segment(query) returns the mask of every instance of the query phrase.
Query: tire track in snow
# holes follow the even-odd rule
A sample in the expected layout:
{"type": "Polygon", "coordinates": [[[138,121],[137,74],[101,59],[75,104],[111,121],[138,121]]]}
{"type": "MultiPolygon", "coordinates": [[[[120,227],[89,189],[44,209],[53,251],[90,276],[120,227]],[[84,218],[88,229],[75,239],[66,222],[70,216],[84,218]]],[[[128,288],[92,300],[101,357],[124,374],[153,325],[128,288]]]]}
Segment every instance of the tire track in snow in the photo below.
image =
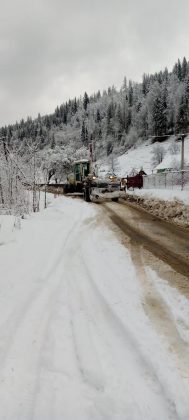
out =
{"type": "Polygon", "coordinates": [[[73,274],[73,270],[68,279],[69,287],[69,294],[68,298],[71,317],[71,322],[73,335],[73,339],[76,357],[78,364],[78,368],[81,374],[83,381],[87,384],[93,388],[98,391],[103,391],[104,387],[102,375],[98,358],[90,332],[89,324],[89,320],[86,311],[85,304],[83,300],[82,294],[77,286],[77,280],[73,274]]]}
{"type": "Polygon", "coordinates": [[[142,244],[145,249],[152,253],[158,258],[167,263],[175,270],[179,273],[185,276],[189,276],[189,249],[187,232],[176,226],[162,220],[160,220],[155,216],[153,216],[144,210],[133,205],[123,202],[119,204],[115,203],[109,203],[103,204],[103,207],[110,219],[120,230],[124,234],[138,244],[142,244]],[[174,247],[176,243],[178,247],[174,247]]]}
{"type": "MultiPolygon", "coordinates": [[[[92,256],[88,262],[89,251],[87,254],[83,247],[79,250],[80,258],[83,262],[83,266],[85,266],[86,274],[83,278],[90,280],[90,287],[89,292],[93,288],[95,293],[102,302],[101,309],[105,306],[105,314],[107,311],[109,319],[110,312],[115,324],[115,332],[121,327],[122,331],[125,335],[125,339],[129,338],[130,343],[132,344],[133,352],[135,353],[138,346],[138,343],[131,330],[128,327],[128,323],[126,329],[120,318],[117,313],[117,305],[108,304],[105,298],[101,293],[97,285],[99,281],[94,275],[90,268],[90,264],[92,261],[92,256]]],[[[181,407],[180,408],[178,403],[176,410],[175,397],[169,393],[169,386],[164,376],[164,381],[162,382],[157,375],[155,366],[151,362],[147,361],[146,356],[138,352],[137,357],[139,358],[140,364],[146,368],[149,375],[154,383],[159,384],[159,390],[163,399],[166,398],[166,402],[171,412],[176,419],[184,419],[189,417],[189,411],[185,416],[185,410],[183,411],[181,407]],[[178,408],[180,414],[176,413],[178,408]]],[[[183,403],[186,408],[188,404],[187,392],[186,394],[183,387],[183,395],[181,399],[183,398],[183,403]]],[[[112,264],[108,272],[109,261],[106,261],[105,265],[106,267],[106,276],[109,272],[110,279],[112,275],[112,264]]],[[[87,285],[89,282],[82,288],[83,293],[87,293],[86,292],[87,285]]],[[[83,230],[83,235],[88,234],[88,232],[83,230]]],[[[91,304],[89,308],[89,314],[90,312],[93,305],[91,304]]],[[[82,244],[85,243],[84,239],[83,237],[82,244]]],[[[100,320],[98,322],[97,328],[100,324],[100,320]]],[[[95,240],[95,237],[92,237],[92,240],[95,240]]],[[[122,292],[125,292],[125,287],[122,292]]],[[[116,293],[115,296],[114,302],[116,299],[116,293]]],[[[119,303],[119,296],[117,300],[119,303]]],[[[93,321],[95,322],[95,315],[93,321]]],[[[98,310],[97,312],[97,318],[98,316],[98,310]]],[[[92,227],[94,228],[93,222],[92,227]]]]}
{"type": "MultiPolygon", "coordinates": [[[[16,309],[16,311],[12,312],[6,320],[0,324],[0,367],[4,362],[8,349],[11,345],[12,338],[23,319],[24,314],[26,313],[37,297],[46,287],[46,282],[51,275],[58,264],[61,260],[61,254],[56,258],[56,262],[52,265],[51,263],[52,257],[52,252],[51,254],[50,262],[48,262],[46,269],[46,274],[43,269],[43,274],[39,277],[33,279],[32,282],[36,285],[35,289],[30,292],[20,305],[16,309]],[[47,268],[49,264],[50,268],[47,268]]],[[[60,231],[60,227],[55,233],[53,239],[57,238],[60,231]]],[[[19,253],[22,253],[22,247],[19,247],[19,253]]],[[[27,272],[25,275],[27,276],[27,272]]]]}
{"type": "MultiPolygon", "coordinates": [[[[81,227],[85,216],[81,215],[80,221],[78,222],[73,234],[69,238],[66,249],[66,251],[63,256],[63,264],[64,268],[63,273],[65,276],[64,282],[59,289],[58,294],[60,297],[62,292],[64,296],[67,289],[67,303],[69,307],[70,329],[72,336],[72,343],[74,351],[77,368],[77,372],[75,380],[77,384],[77,375],[80,378],[77,391],[80,395],[79,397],[81,400],[85,399],[90,400],[91,396],[85,394],[90,394],[88,387],[91,387],[95,389],[101,388],[98,382],[96,371],[93,371],[94,376],[91,380],[91,363],[88,364],[88,371],[86,368],[86,362],[83,363],[82,358],[82,353],[78,344],[81,341],[80,336],[85,329],[85,321],[81,315],[80,317],[81,307],[81,303],[80,298],[76,292],[74,286],[72,289],[72,279],[69,274],[70,270],[74,263],[74,259],[73,256],[77,249],[79,240],[81,236],[81,227]],[[87,388],[87,392],[83,387],[87,388]],[[78,330],[76,327],[77,323],[78,330]]],[[[40,386],[40,378],[43,367],[38,376],[38,391],[36,394],[36,401],[33,407],[34,407],[32,419],[38,418],[45,413],[45,417],[50,420],[60,418],[60,412],[65,413],[65,418],[75,419],[82,407],[78,407],[78,411],[75,411],[71,403],[70,407],[64,408],[57,405],[57,400],[62,402],[62,389],[54,388],[48,390],[42,389],[47,386],[42,382],[40,386]],[[47,393],[51,400],[50,414],[46,412],[40,400],[41,393],[47,393]],[[70,412],[73,412],[72,416],[70,418],[70,412]]],[[[74,391],[71,375],[63,369],[58,372],[53,366],[51,371],[47,366],[45,370],[48,378],[49,373],[51,372],[52,378],[57,377],[58,373],[65,378],[66,377],[68,382],[68,386],[74,391]]],[[[81,415],[82,420],[88,420],[92,416],[87,414],[90,409],[88,406],[86,411],[84,409],[81,415]]],[[[91,361],[92,360],[91,355],[94,347],[88,346],[90,357],[87,358],[91,361]]],[[[65,386],[64,382],[62,379],[63,387],[65,386]]],[[[52,318],[49,324],[53,323],[52,318]]],[[[61,327],[64,328],[64,321],[61,327]]],[[[49,334],[50,324],[47,333],[49,334]]],[[[65,399],[64,401],[65,406],[67,405],[65,399]]],[[[86,404],[90,406],[92,404],[86,404]]]]}
{"type": "MultiPolygon", "coordinates": [[[[99,393],[101,401],[105,396],[107,384],[103,377],[97,381],[103,385],[96,387],[96,379],[93,373],[94,369],[92,363],[87,361],[87,355],[82,345],[90,334],[92,327],[99,331],[102,340],[102,334],[106,340],[106,351],[109,353],[114,365],[114,373],[117,377],[117,381],[123,381],[122,385],[126,394],[131,393],[131,387],[134,400],[135,412],[132,418],[139,418],[139,412],[143,409],[143,415],[147,418],[155,419],[160,417],[166,419],[178,419],[173,402],[169,402],[165,399],[161,385],[153,375],[149,366],[144,359],[136,350],[136,343],[125,328],[120,320],[96,287],[88,265],[86,264],[80,250],[75,256],[78,260],[78,265],[82,271],[79,278],[83,280],[78,283],[77,274],[72,267],[70,275],[72,278],[72,294],[74,288],[77,290],[75,299],[73,299],[71,311],[77,318],[80,307],[74,309],[74,303],[79,299],[82,310],[82,315],[76,320],[74,316],[73,326],[76,344],[76,350],[80,368],[86,381],[99,391],[96,401],[98,407],[99,393]],[[154,413],[150,413],[148,403],[144,408],[144,400],[142,399],[140,408],[135,397],[136,391],[141,385],[141,379],[139,387],[137,383],[142,376],[142,388],[146,390],[146,397],[149,392],[157,411],[159,406],[163,407],[163,411],[157,415],[154,413]],[[128,387],[127,381],[127,369],[131,370],[128,365],[135,366],[135,384],[133,380],[128,387]],[[83,340],[78,339],[78,335],[84,318],[84,331],[82,334],[83,340]],[[126,372],[123,374],[124,368],[120,368],[118,360],[122,360],[126,372]],[[123,362],[128,357],[129,361],[123,362]],[[146,384],[150,382],[150,388],[146,384]],[[153,392],[149,389],[153,387],[153,392]],[[95,307],[95,314],[93,308],[93,307],[95,307]],[[152,417],[149,417],[149,412],[152,417]]],[[[124,409],[128,408],[122,400],[124,407],[119,419],[125,419],[125,415],[123,415],[124,409]]],[[[99,410],[104,410],[103,405],[99,403],[99,410]]],[[[117,418],[111,416],[108,418],[117,418]]],[[[99,379],[101,375],[97,375],[99,379]]],[[[131,404],[133,408],[133,400],[131,404]]]]}
{"type": "MultiPolygon", "coordinates": [[[[57,289],[55,291],[56,301],[56,305],[52,305],[51,311],[45,332],[44,337],[44,343],[47,341],[49,335],[49,331],[53,323],[53,319],[54,313],[57,307],[57,297],[59,297],[63,291],[64,295],[67,283],[68,268],[66,270],[66,265],[67,259],[70,259],[70,255],[74,252],[74,248],[77,237],[79,236],[83,218],[84,218],[83,212],[81,210],[81,214],[77,213],[77,217],[72,228],[67,234],[63,248],[60,254],[61,256],[61,263],[62,269],[60,274],[60,278],[57,289]]],[[[38,374],[36,382],[33,405],[32,411],[31,420],[38,419],[41,414],[41,395],[43,384],[40,384],[43,367],[42,363],[39,363],[38,370],[38,374]]],[[[56,407],[54,392],[52,388],[50,397],[51,403],[47,414],[45,410],[45,418],[49,418],[49,420],[59,418],[59,414],[60,406],[56,407]]],[[[70,375],[63,371],[59,371],[52,369],[52,374],[56,374],[65,375],[69,378],[70,375]]],[[[44,344],[42,349],[41,350],[41,361],[44,356],[44,344]]],[[[49,366],[44,370],[50,371],[49,366]]],[[[62,394],[59,399],[62,400],[62,394]]],[[[49,393],[48,395],[48,401],[49,399],[49,393]]],[[[85,417],[82,418],[85,420],[85,417]]],[[[60,392],[62,393],[62,389],[60,392]]]]}
{"type": "Polygon", "coordinates": [[[1,370],[1,386],[0,391],[1,409],[6,420],[12,420],[16,418],[30,419],[35,391],[35,385],[38,368],[40,364],[39,358],[43,344],[43,337],[49,322],[49,308],[51,308],[54,302],[55,297],[54,296],[58,281],[54,279],[54,284],[49,284],[47,289],[37,296],[32,304],[28,309],[22,321],[19,325],[12,339],[5,359],[3,368],[1,370]],[[31,349],[33,349],[32,354],[32,358],[31,355],[31,349]]]}
{"type": "MultiPolygon", "coordinates": [[[[172,316],[165,302],[155,288],[150,280],[144,267],[144,264],[142,256],[146,252],[148,253],[148,259],[150,257],[158,261],[158,272],[161,271],[160,266],[165,263],[158,260],[154,255],[150,255],[150,248],[147,252],[143,246],[146,246],[146,239],[149,234],[150,233],[146,232],[147,236],[141,235],[141,225],[144,231],[144,221],[139,219],[140,213],[140,208],[138,211],[137,218],[133,213],[131,227],[128,227],[128,220],[127,222],[129,242],[128,240],[125,245],[130,251],[132,260],[136,270],[137,275],[141,282],[144,296],[143,300],[143,304],[145,312],[154,326],[159,335],[164,336],[164,337],[168,344],[170,352],[174,355],[178,368],[183,377],[189,378],[189,350],[188,346],[179,334],[172,316]],[[136,222],[133,228],[133,220],[136,222]],[[143,244],[142,239],[145,239],[143,244]]],[[[179,283],[177,278],[179,275],[175,273],[178,276],[168,276],[168,281],[173,283],[182,293],[188,296],[188,282],[186,277],[182,278],[179,283]]],[[[123,224],[123,231],[126,233],[124,229],[125,221],[125,216],[122,210],[119,209],[118,214],[122,215],[122,219],[118,215],[119,223],[115,222],[121,230],[123,224]]],[[[116,213],[112,208],[112,203],[104,206],[108,211],[112,220],[114,221],[112,214],[114,214],[116,219],[116,213]]],[[[182,236],[183,232],[181,231],[180,243],[184,245],[186,241],[186,232],[183,240],[182,236]]],[[[127,216],[128,210],[126,205],[122,202],[122,206],[126,212],[127,216]]],[[[157,244],[159,241],[159,231],[157,227],[157,244]]],[[[146,214],[147,220],[154,217],[146,213],[146,214]]],[[[161,243],[160,241],[159,246],[161,257],[161,243]]],[[[166,224],[167,229],[170,229],[170,225],[166,224]]],[[[173,232],[174,228],[179,231],[179,228],[173,226],[173,232]]],[[[153,235],[156,229],[153,228],[153,235]]],[[[152,252],[154,250],[152,246],[152,252]]]]}
{"type": "MultiPolygon", "coordinates": [[[[61,248],[58,255],[52,265],[50,263],[50,267],[44,275],[44,272],[40,278],[40,283],[34,291],[30,294],[22,305],[18,309],[16,314],[11,314],[4,324],[1,324],[0,331],[0,343],[1,341],[0,350],[0,367],[4,363],[9,347],[11,348],[12,338],[19,326],[23,321],[24,316],[34,304],[38,296],[44,293],[43,292],[48,286],[47,282],[50,280],[51,282],[51,276],[55,273],[59,266],[62,262],[62,254],[66,246],[67,241],[69,238],[71,232],[69,231],[61,248]]],[[[73,231],[77,223],[76,221],[72,229],[73,231]]],[[[60,233],[60,228],[59,231],[60,233]]]]}
{"type": "Polygon", "coordinates": [[[42,351],[47,330],[49,327],[50,318],[52,310],[62,278],[61,264],[63,260],[62,255],[69,241],[72,241],[72,236],[78,222],[76,218],[63,241],[62,245],[59,249],[58,255],[56,259],[50,267],[43,279],[44,284],[36,291],[28,299],[19,311],[15,323],[12,324],[12,329],[8,337],[3,351],[4,356],[1,360],[0,387],[0,396],[1,412],[4,413],[4,420],[15,420],[15,418],[28,419],[33,419],[33,413],[37,389],[37,379],[40,366],[40,357],[42,357],[42,351]],[[31,348],[33,348],[32,361],[31,358],[31,348]],[[21,347],[21,343],[24,343],[24,348],[21,347]],[[10,406],[10,396],[12,401],[10,406]]]}
{"type": "MultiPolygon", "coordinates": [[[[135,380],[135,384],[130,384],[131,386],[130,393],[135,388],[138,377],[143,378],[143,385],[139,384],[144,391],[144,389],[148,383],[153,391],[150,399],[152,401],[157,398],[158,406],[162,405],[167,413],[165,418],[177,419],[178,417],[174,401],[170,400],[168,395],[166,396],[165,390],[156,373],[152,366],[138,349],[137,341],[134,336],[133,332],[124,324],[116,313],[117,304],[113,307],[109,304],[101,293],[91,276],[90,278],[90,282],[93,288],[94,293],[101,304],[102,315],[105,319],[106,324],[109,324],[109,329],[111,329],[114,337],[114,342],[117,342],[116,346],[120,347],[118,352],[116,349],[116,353],[120,353],[120,359],[123,358],[124,353],[129,359],[132,353],[131,361],[126,365],[135,365],[137,372],[135,380]]],[[[145,412],[142,416],[149,416],[150,412],[145,412]]],[[[154,401],[152,405],[156,406],[156,401],[154,401]]],[[[138,406],[138,400],[134,401],[138,406]]],[[[154,412],[150,414],[154,417],[154,412]]],[[[143,398],[142,397],[141,406],[143,402],[143,398]]],[[[163,412],[161,415],[157,414],[163,417],[163,412]]],[[[149,393],[149,389],[147,393],[149,393]]]]}
{"type": "Polygon", "coordinates": [[[179,334],[175,324],[174,319],[171,315],[170,311],[166,304],[158,292],[153,285],[149,278],[144,266],[142,255],[143,251],[139,245],[135,244],[131,240],[130,247],[131,257],[133,261],[138,277],[142,283],[143,297],[143,306],[146,313],[160,335],[163,335],[167,342],[169,347],[170,352],[175,353],[177,365],[179,369],[183,376],[189,377],[189,350],[188,345],[182,338],[179,334]]]}
{"type": "MultiPolygon", "coordinates": [[[[144,251],[142,245],[140,245],[131,240],[127,244],[137,275],[138,279],[140,279],[142,285],[143,299],[143,304],[145,312],[150,319],[153,323],[157,331],[161,335],[163,335],[168,343],[170,351],[176,355],[177,363],[179,369],[183,376],[189,377],[189,349],[187,344],[180,336],[170,312],[166,304],[158,292],[153,285],[149,278],[144,265],[143,259],[143,255],[144,251]]],[[[114,271],[114,275],[116,276],[116,272],[112,266],[111,268],[111,272],[114,271]]],[[[136,220],[136,227],[138,224],[136,220]]],[[[107,265],[108,267],[108,260],[107,265]]]]}
{"type": "MultiPolygon", "coordinates": [[[[99,280],[91,270],[90,261],[85,261],[85,235],[92,234],[89,228],[84,229],[86,215],[81,213],[77,215],[76,224],[68,234],[68,239],[60,249],[57,266],[53,263],[44,279],[44,285],[24,313],[25,317],[18,325],[13,340],[7,349],[8,357],[5,361],[4,373],[8,381],[4,396],[4,403],[2,404],[0,387],[0,396],[1,414],[4,414],[3,420],[42,420],[59,420],[63,418],[67,420],[124,420],[128,419],[137,420],[145,419],[156,420],[180,419],[184,420],[184,416],[177,415],[174,408],[163,395],[160,385],[151,369],[138,349],[134,334],[121,320],[115,306],[108,302],[106,294],[104,296],[99,286],[99,280]],[[61,381],[57,380],[58,391],[54,389],[54,384],[50,384],[49,389],[53,391],[45,402],[41,401],[42,388],[47,377],[51,379],[51,375],[43,377],[43,360],[46,341],[54,324],[53,315],[56,308],[57,296],[61,295],[66,287],[68,291],[69,311],[66,306],[65,312],[70,319],[73,337],[71,342],[74,349],[79,374],[77,378],[73,378],[72,385],[69,381],[69,369],[66,377],[61,381]],[[78,390],[68,402],[68,412],[61,404],[62,383],[72,389],[73,383],[78,390]],[[17,361],[17,372],[11,372],[12,361],[17,361]],[[35,349],[31,359],[30,355],[33,344],[35,349]],[[75,396],[82,399],[82,403],[74,400],[75,396]],[[32,338],[37,335],[37,343],[33,343],[32,338]],[[37,410],[42,403],[44,411],[37,410]],[[11,399],[14,407],[8,407],[11,399]],[[25,348],[21,348],[21,343],[25,343],[25,348]],[[19,397],[22,401],[22,406],[19,405],[19,397]],[[23,374],[23,382],[19,382],[23,374]],[[69,272],[68,279],[64,277],[69,272]]],[[[105,275],[111,276],[111,263],[110,267],[104,266],[105,275]]],[[[92,238],[92,249],[95,249],[94,238],[92,238]]],[[[65,326],[62,318],[62,328],[65,326]]],[[[56,358],[56,352],[53,357],[56,358]]]]}

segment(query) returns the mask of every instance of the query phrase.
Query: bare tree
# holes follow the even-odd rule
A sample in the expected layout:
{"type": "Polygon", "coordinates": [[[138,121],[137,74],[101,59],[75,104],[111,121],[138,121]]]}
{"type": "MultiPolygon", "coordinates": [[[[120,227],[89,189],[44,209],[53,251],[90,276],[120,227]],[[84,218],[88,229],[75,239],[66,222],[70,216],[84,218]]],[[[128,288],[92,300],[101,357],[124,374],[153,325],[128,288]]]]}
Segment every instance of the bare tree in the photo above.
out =
{"type": "Polygon", "coordinates": [[[10,151],[5,142],[4,141],[0,148],[0,204],[1,212],[7,214],[20,215],[24,213],[29,211],[29,204],[28,199],[27,188],[28,182],[27,177],[24,173],[20,156],[14,151],[10,151]]]}

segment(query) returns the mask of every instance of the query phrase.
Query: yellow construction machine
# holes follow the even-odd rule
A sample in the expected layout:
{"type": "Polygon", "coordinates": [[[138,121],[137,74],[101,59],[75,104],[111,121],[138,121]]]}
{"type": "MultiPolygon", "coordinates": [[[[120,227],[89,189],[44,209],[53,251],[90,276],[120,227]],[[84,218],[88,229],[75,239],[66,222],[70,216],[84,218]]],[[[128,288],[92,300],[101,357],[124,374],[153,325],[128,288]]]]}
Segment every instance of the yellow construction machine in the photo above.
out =
{"type": "Polygon", "coordinates": [[[67,181],[64,186],[64,193],[66,194],[70,193],[83,194],[84,200],[88,202],[93,201],[101,201],[106,199],[110,199],[113,201],[118,201],[120,194],[120,180],[113,174],[109,174],[103,179],[96,176],[92,168],[91,160],[82,159],[84,160],[75,161],[73,165],[73,172],[67,176],[67,181]]]}

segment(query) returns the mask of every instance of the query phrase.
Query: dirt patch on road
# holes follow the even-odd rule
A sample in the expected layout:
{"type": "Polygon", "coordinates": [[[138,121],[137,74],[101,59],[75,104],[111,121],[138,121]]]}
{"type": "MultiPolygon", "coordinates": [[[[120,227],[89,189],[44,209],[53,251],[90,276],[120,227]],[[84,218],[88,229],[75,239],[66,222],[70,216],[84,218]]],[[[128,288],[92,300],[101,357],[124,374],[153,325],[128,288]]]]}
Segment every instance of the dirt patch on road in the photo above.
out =
{"type": "Polygon", "coordinates": [[[189,377],[189,360],[188,345],[180,334],[174,319],[172,312],[164,298],[158,290],[155,281],[152,281],[151,273],[155,272],[159,278],[168,282],[170,286],[177,289],[179,293],[189,299],[189,233],[187,229],[167,222],[149,213],[142,208],[132,203],[125,202],[115,203],[108,202],[102,205],[102,219],[106,220],[109,226],[121,241],[128,249],[139,281],[141,285],[141,300],[144,311],[153,326],[159,335],[163,338],[170,353],[172,353],[178,369],[183,377],[189,377]]]}
{"type": "MultiPolygon", "coordinates": [[[[154,262],[150,257],[150,265],[149,260],[150,254],[145,251],[141,246],[135,244],[131,241],[129,249],[130,249],[131,257],[137,273],[137,276],[141,283],[143,295],[142,302],[145,313],[151,321],[159,334],[164,336],[168,344],[169,351],[173,352],[176,356],[179,369],[183,374],[189,376],[189,361],[188,344],[184,342],[178,331],[170,311],[166,304],[151,281],[146,268],[149,264],[154,271],[154,262]],[[145,261],[145,254],[148,254],[148,261],[145,261]]],[[[164,270],[166,270],[166,265],[162,263],[157,266],[162,268],[163,279],[164,277],[164,270]]],[[[174,273],[170,268],[169,273],[174,273]]],[[[187,280],[183,276],[183,280],[187,280]]],[[[180,275],[176,277],[182,277],[180,275]]],[[[154,258],[154,260],[158,260],[154,258]]]]}
{"type": "Polygon", "coordinates": [[[120,230],[126,237],[128,237],[137,244],[142,245],[147,250],[163,261],[168,264],[177,272],[189,278],[189,233],[187,229],[181,228],[151,215],[139,207],[123,201],[123,204],[113,203],[107,203],[102,206],[111,220],[120,230]]]}

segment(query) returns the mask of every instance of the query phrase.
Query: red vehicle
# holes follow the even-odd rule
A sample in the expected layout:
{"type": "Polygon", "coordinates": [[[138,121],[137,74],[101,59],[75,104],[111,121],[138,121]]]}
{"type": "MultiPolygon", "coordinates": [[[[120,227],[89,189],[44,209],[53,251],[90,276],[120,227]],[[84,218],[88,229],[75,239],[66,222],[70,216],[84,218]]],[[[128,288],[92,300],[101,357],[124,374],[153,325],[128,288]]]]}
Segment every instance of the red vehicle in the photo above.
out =
{"type": "Polygon", "coordinates": [[[127,176],[127,178],[122,178],[121,181],[121,189],[138,188],[140,188],[139,189],[143,187],[143,175],[147,175],[146,174],[142,169],[138,174],[131,176],[127,176]]]}

